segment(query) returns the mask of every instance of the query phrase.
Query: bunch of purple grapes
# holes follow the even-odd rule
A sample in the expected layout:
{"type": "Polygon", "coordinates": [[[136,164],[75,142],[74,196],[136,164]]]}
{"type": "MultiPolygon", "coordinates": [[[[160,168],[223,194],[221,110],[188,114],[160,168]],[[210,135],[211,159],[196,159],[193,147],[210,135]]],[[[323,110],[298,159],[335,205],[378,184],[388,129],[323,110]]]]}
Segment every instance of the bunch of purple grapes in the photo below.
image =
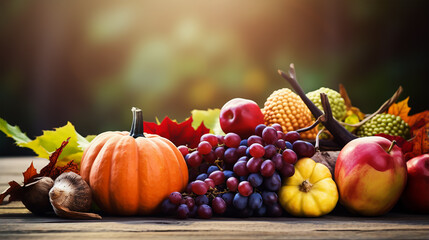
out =
{"type": "Polygon", "coordinates": [[[209,134],[203,135],[197,148],[192,150],[185,146],[177,147],[183,155],[187,163],[189,171],[189,183],[184,193],[174,192],[170,194],[168,198],[164,200],[161,207],[164,214],[175,215],[179,218],[197,217],[202,218],[210,218],[214,215],[238,217],[263,216],[277,217],[282,215],[282,209],[278,201],[277,191],[281,188],[282,179],[294,176],[294,165],[300,157],[313,157],[315,149],[311,143],[301,140],[300,134],[295,131],[284,133],[279,123],[271,126],[260,124],[255,129],[255,134],[245,139],[234,133],[229,133],[224,136],[209,134]]]}

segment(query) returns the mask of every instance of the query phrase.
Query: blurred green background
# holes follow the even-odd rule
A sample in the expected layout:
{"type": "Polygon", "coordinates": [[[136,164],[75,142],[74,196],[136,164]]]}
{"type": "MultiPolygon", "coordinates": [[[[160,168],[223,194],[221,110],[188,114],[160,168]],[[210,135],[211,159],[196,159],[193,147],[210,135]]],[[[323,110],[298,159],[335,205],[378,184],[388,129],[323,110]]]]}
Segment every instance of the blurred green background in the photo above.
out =
{"type": "MultiPolygon", "coordinates": [[[[305,91],[311,91],[323,86],[338,90],[338,84],[343,82],[354,105],[367,113],[374,112],[401,84],[405,89],[400,99],[410,96],[409,104],[413,113],[428,109],[429,29],[429,1],[255,1],[251,0],[181,1],[36,1],[6,0],[0,2],[0,116],[13,125],[17,125],[32,138],[41,134],[43,130],[63,126],[70,120],[81,135],[94,134],[109,130],[128,130],[131,123],[131,106],[137,106],[144,110],[145,120],[150,121],[167,116],[182,121],[189,116],[192,109],[219,108],[231,98],[240,97],[252,99],[262,107],[267,97],[276,89],[289,86],[277,73],[277,69],[287,70],[290,63],[295,63],[298,77],[305,91]]],[[[32,154],[13,145],[13,141],[0,133],[0,155],[32,154]]]]}

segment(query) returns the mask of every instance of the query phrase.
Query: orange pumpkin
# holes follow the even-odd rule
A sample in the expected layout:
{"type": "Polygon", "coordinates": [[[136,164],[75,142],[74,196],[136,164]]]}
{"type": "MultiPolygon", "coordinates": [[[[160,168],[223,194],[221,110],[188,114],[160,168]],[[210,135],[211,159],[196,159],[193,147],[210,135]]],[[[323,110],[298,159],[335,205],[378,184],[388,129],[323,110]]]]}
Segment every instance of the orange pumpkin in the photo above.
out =
{"type": "Polygon", "coordinates": [[[133,107],[133,122],[130,132],[105,132],[96,137],[85,151],[81,163],[81,175],[91,188],[93,192],[94,200],[104,212],[114,215],[145,215],[154,213],[162,202],[171,192],[184,190],[188,182],[188,171],[186,163],[181,153],[168,139],[155,135],[143,134],[143,119],[141,110],[133,107]]]}

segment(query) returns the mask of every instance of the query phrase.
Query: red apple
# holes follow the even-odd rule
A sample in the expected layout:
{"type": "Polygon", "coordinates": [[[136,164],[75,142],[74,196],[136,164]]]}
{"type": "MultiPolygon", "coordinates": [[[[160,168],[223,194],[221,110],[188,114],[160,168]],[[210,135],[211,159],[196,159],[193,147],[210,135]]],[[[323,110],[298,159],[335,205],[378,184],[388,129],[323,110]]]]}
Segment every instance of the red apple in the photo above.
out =
{"type": "Polygon", "coordinates": [[[222,108],[220,112],[220,125],[222,129],[225,133],[233,132],[237,134],[242,138],[246,138],[255,133],[255,127],[259,124],[264,124],[264,116],[261,110],[258,105],[254,101],[246,99],[240,98],[234,98],[227,102],[222,108]]]}
{"type": "Polygon", "coordinates": [[[411,159],[407,163],[408,178],[406,187],[402,196],[402,202],[405,207],[412,211],[420,213],[429,213],[429,154],[424,154],[411,159]]]}
{"type": "Polygon", "coordinates": [[[372,216],[383,215],[392,209],[401,195],[406,184],[407,178],[407,171],[406,166],[401,149],[395,145],[389,140],[382,137],[372,136],[355,139],[351,141],[343,147],[337,159],[335,170],[335,178],[340,194],[340,203],[346,207],[351,212],[367,216],[372,216]]]}

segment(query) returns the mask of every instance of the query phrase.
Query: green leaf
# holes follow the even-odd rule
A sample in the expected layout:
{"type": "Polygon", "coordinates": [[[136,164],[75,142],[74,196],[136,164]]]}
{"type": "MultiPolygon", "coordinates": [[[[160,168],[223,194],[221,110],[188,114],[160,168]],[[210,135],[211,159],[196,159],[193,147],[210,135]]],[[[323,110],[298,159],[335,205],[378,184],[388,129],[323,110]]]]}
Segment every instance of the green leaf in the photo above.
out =
{"type": "MultiPolygon", "coordinates": [[[[77,133],[73,125],[69,121],[65,126],[58,128],[54,130],[47,130],[43,131],[43,135],[39,136],[34,140],[22,146],[27,147],[33,149],[39,157],[44,158],[49,158],[50,154],[54,152],[60,145],[61,147],[62,142],[68,138],[70,138],[69,142],[67,146],[63,151],[58,161],[60,163],[66,163],[69,161],[62,161],[65,159],[69,160],[69,158],[72,154],[76,158],[82,155],[78,153],[83,153],[83,148],[78,145],[85,146],[88,144],[86,139],[82,137],[77,133]]],[[[73,159],[76,163],[80,163],[80,158],[73,159]]]]}
{"type": "Polygon", "coordinates": [[[23,144],[30,142],[31,140],[26,134],[22,132],[18,126],[12,126],[7,123],[4,119],[0,118],[0,130],[6,134],[6,136],[13,138],[16,142],[16,144],[20,146],[23,144]]]}
{"type": "Polygon", "coordinates": [[[79,165],[83,154],[83,152],[95,136],[91,135],[87,136],[86,138],[77,133],[74,126],[69,121],[65,126],[51,130],[43,131],[43,135],[40,136],[33,140],[32,140],[16,126],[9,125],[5,120],[0,118],[0,130],[4,132],[9,137],[13,138],[16,142],[18,146],[29,148],[33,150],[39,157],[49,159],[50,155],[67,139],[70,138],[69,142],[66,148],[64,148],[57,162],[58,167],[67,164],[70,160],[74,160],[75,163],[79,165]]]}
{"type": "Polygon", "coordinates": [[[225,135],[221,128],[219,120],[220,109],[216,108],[217,109],[199,110],[192,110],[191,112],[193,120],[192,125],[194,129],[198,128],[202,122],[203,122],[206,127],[210,129],[210,133],[212,133],[218,135],[225,135]]]}

